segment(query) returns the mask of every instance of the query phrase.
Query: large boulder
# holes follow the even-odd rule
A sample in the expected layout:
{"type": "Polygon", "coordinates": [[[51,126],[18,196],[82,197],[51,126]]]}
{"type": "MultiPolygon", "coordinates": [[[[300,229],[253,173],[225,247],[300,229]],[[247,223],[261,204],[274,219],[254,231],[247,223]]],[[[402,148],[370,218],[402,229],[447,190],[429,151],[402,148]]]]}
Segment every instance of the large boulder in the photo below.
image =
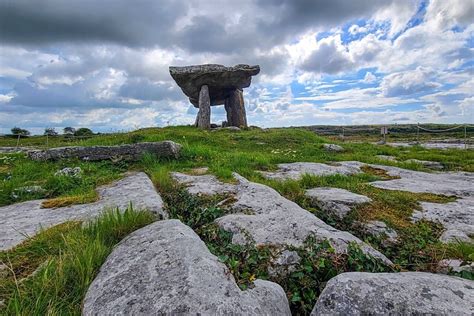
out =
{"type": "Polygon", "coordinates": [[[226,67],[222,65],[212,64],[201,65],[178,67],[169,67],[170,74],[184,93],[195,107],[199,107],[199,94],[202,86],[207,85],[209,89],[209,94],[212,105],[222,105],[232,92],[237,89],[242,89],[250,86],[252,76],[256,75],[261,71],[258,65],[252,66],[241,64],[231,67],[226,67]]]}
{"type": "Polygon", "coordinates": [[[28,154],[29,158],[36,160],[56,160],[68,158],[75,158],[88,161],[111,160],[128,160],[135,161],[140,159],[144,153],[150,153],[162,158],[170,158],[175,159],[179,157],[181,145],[171,141],[163,141],[161,142],[148,142],[132,144],[128,144],[115,146],[96,146],[84,147],[80,146],[62,147],[55,148],[44,150],[29,151],[28,154]]]}
{"type": "Polygon", "coordinates": [[[261,280],[255,280],[253,288],[243,291],[237,285],[231,273],[217,257],[211,254],[205,244],[192,229],[177,220],[158,221],[136,231],[119,243],[101,268],[99,273],[87,291],[83,306],[83,315],[290,315],[289,305],[284,291],[278,284],[261,280]]]}
{"type": "Polygon", "coordinates": [[[164,209],[162,200],[160,196],[156,191],[153,184],[149,178],[144,172],[129,174],[124,178],[111,184],[102,186],[97,189],[99,200],[92,203],[66,206],[53,209],[43,208],[42,203],[46,200],[38,200],[28,201],[0,207],[0,250],[6,250],[19,244],[30,236],[34,236],[41,228],[47,228],[67,221],[78,220],[86,220],[94,217],[100,214],[104,209],[117,207],[122,210],[127,208],[131,204],[136,209],[146,209],[164,218],[168,217],[167,213],[164,209]]]}
{"type": "Polygon", "coordinates": [[[474,281],[442,275],[419,272],[384,273],[349,272],[338,275],[330,280],[321,294],[311,314],[312,316],[325,315],[342,315],[346,316],[355,315],[472,315],[474,311],[474,281]]]}

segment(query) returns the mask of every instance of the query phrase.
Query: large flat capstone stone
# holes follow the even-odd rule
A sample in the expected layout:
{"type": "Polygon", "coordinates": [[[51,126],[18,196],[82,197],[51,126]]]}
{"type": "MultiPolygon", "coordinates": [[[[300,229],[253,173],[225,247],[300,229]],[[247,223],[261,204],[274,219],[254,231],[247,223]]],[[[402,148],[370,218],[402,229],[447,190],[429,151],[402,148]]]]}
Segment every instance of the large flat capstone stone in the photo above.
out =
{"type": "Polygon", "coordinates": [[[211,105],[220,105],[225,103],[225,99],[229,96],[232,91],[236,89],[242,89],[250,86],[252,76],[257,75],[260,71],[260,67],[256,65],[252,66],[241,64],[231,67],[226,67],[222,65],[212,64],[178,67],[169,67],[170,74],[182,90],[185,95],[189,97],[190,101],[195,107],[199,107],[199,93],[202,86],[206,84],[209,88],[209,93],[211,101],[211,105]]]}
{"type": "Polygon", "coordinates": [[[104,209],[117,207],[121,209],[126,209],[131,202],[134,209],[146,209],[164,218],[169,217],[163,207],[163,202],[160,196],[156,191],[153,184],[149,178],[144,172],[131,174],[122,179],[111,184],[100,187],[97,190],[100,199],[94,203],[75,205],[51,209],[41,207],[43,200],[28,201],[0,207],[0,250],[5,250],[13,247],[19,244],[29,236],[33,236],[42,228],[47,228],[67,221],[78,220],[86,220],[94,217],[100,214],[104,209]]]}
{"type": "Polygon", "coordinates": [[[366,244],[350,233],[335,229],[295,203],[285,198],[273,189],[265,185],[251,182],[237,174],[233,174],[238,184],[225,184],[219,181],[215,177],[208,175],[195,176],[173,173],[174,180],[180,181],[189,188],[189,192],[193,194],[233,194],[233,200],[225,204],[231,209],[232,213],[216,219],[216,223],[225,230],[233,233],[232,242],[236,244],[254,243],[260,245],[293,246],[300,247],[308,237],[312,236],[321,241],[328,241],[338,253],[345,253],[350,242],[358,244],[364,253],[379,259],[387,264],[392,264],[383,254],[366,244]]]}
{"type": "Polygon", "coordinates": [[[34,160],[56,160],[68,158],[75,158],[88,161],[111,160],[126,160],[135,161],[140,159],[144,153],[150,153],[162,158],[168,158],[175,159],[179,157],[181,145],[171,141],[164,141],[160,142],[148,142],[132,144],[128,144],[115,146],[96,146],[84,147],[80,146],[62,147],[55,148],[44,150],[28,151],[28,157],[34,160]]]}
{"type": "Polygon", "coordinates": [[[474,281],[443,275],[419,272],[382,273],[349,272],[340,274],[329,281],[320,296],[311,314],[312,316],[327,315],[342,315],[346,316],[355,315],[474,315],[474,281]]]}
{"type": "Polygon", "coordinates": [[[225,265],[219,261],[217,257],[211,254],[205,244],[192,229],[177,220],[166,220],[153,223],[134,232],[119,243],[101,268],[99,273],[87,291],[83,306],[83,315],[290,315],[289,305],[284,291],[278,284],[268,281],[256,280],[253,288],[243,291],[238,287],[232,275],[225,265]]]}

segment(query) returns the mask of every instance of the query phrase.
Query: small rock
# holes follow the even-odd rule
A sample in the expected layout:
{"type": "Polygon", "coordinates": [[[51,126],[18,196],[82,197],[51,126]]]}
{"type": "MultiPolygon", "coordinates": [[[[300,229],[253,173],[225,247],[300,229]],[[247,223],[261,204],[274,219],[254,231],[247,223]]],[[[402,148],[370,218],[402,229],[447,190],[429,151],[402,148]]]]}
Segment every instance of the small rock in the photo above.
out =
{"type": "Polygon", "coordinates": [[[326,187],[321,187],[307,190],[305,195],[310,198],[312,205],[317,207],[341,219],[345,217],[352,209],[361,204],[367,203],[372,201],[370,198],[342,189],[326,187]]]}
{"type": "Polygon", "coordinates": [[[69,168],[71,167],[66,167],[62,169],[55,172],[54,176],[60,176],[73,177],[77,177],[77,178],[81,177],[82,169],[79,167],[69,168]]]}
{"type": "Polygon", "coordinates": [[[301,258],[296,251],[292,251],[285,249],[273,260],[271,262],[271,266],[269,266],[268,271],[269,275],[273,277],[279,277],[287,275],[292,272],[295,271],[296,265],[300,262],[301,258]]]}
{"type": "Polygon", "coordinates": [[[380,221],[373,220],[365,223],[358,223],[362,226],[366,233],[376,237],[385,237],[385,241],[386,245],[393,244],[397,242],[398,235],[396,231],[388,227],[384,222],[380,221]]]}
{"type": "Polygon", "coordinates": [[[463,261],[458,259],[442,259],[438,264],[438,266],[440,270],[440,272],[444,273],[453,272],[459,273],[464,271],[472,273],[474,273],[474,263],[466,264],[463,265],[463,261]]]}
{"type": "Polygon", "coordinates": [[[348,272],[340,274],[330,280],[321,294],[311,314],[312,316],[327,315],[464,315],[472,315],[474,303],[474,282],[456,277],[429,273],[417,272],[387,273],[348,272]]]}
{"type": "Polygon", "coordinates": [[[385,145],[386,143],[386,141],[385,140],[381,140],[375,143],[378,145],[385,145]]]}
{"type": "Polygon", "coordinates": [[[236,126],[227,126],[229,127],[225,127],[222,129],[233,131],[241,131],[241,128],[240,128],[236,126]]]}
{"type": "Polygon", "coordinates": [[[420,164],[425,167],[429,169],[438,170],[442,170],[444,167],[440,162],[430,161],[414,159],[409,159],[404,162],[413,163],[415,163],[420,164]]]}
{"type": "Polygon", "coordinates": [[[192,229],[177,220],[166,220],[153,223],[134,232],[119,243],[107,259],[89,288],[84,299],[83,315],[265,315],[290,315],[289,305],[284,291],[277,283],[261,280],[255,280],[253,288],[243,291],[238,286],[227,268],[215,255],[211,254],[206,245],[192,229]]]}
{"type": "Polygon", "coordinates": [[[344,150],[344,148],[338,145],[334,144],[324,144],[323,146],[326,151],[333,152],[343,152],[344,150]]]}

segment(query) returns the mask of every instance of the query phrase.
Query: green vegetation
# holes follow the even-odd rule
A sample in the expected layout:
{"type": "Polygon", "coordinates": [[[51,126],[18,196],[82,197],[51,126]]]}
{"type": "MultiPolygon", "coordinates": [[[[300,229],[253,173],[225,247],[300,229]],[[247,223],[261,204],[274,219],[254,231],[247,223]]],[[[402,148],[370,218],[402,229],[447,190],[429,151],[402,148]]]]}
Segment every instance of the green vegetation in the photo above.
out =
{"type": "Polygon", "coordinates": [[[10,251],[0,252],[0,262],[8,267],[6,275],[0,279],[0,300],[4,300],[4,310],[0,309],[0,314],[11,315],[80,315],[80,308],[82,300],[90,284],[98,272],[100,267],[118,242],[133,231],[150,223],[154,220],[154,215],[146,211],[136,211],[131,206],[124,211],[114,210],[106,211],[99,217],[84,226],[79,222],[68,222],[44,231],[10,251]]]}
{"type": "MultiPolygon", "coordinates": [[[[84,146],[125,144],[149,141],[173,140],[183,146],[181,158],[177,160],[158,159],[151,155],[144,155],[141,161],[135,163],[117,162],[86,162],[75,160],[64,160],[56,162],[34,162],[19,154],[0,154],[0,205],[40,198],[48,198],[43,207],[55,207],[92,201],[98,198],[93,188],[119,178],[125,172],[131,170],[143,170],[150,176],[166,203],[171,217],[179,219],[194,229],[206,243],[211,251],[227,265],[242,288],[248,287],[255,278],[272,279],[267,270],[277,250],[270,247],[238,246],[231,243],[231,235],[211,223],[227,212],[225,205],[216,204],[227,197],[217,196],[194,198],[174,183],[169,175],[170,171],[193,172],[193,168],[204,167],[224,181],[232,181],[232,172],[236,172],[250,180],[271,186],[282,194],[337,228],[349,231],[378,249],[394,262],[397,270],[435,271],[437,262],[444,258],[458,258],[472,263],[473,245],[469,243],[443,245],[438,240],[443,228],[431,222],[411,223],[410,217],[421,201],[442,203],[453,201],[452,197],[377,189],[369,185],[371,181],[388,179],[388,175],[375,168],[364,168],[364,173],[351,176],[338,175],[321,177],[307,176],[298,181],[274,181],[263,178],[257,170],[275,170],[278,163],[305,161],[312,162],[332,162],[354,160],[431,172],[419,164],[402,162],[407,159],[439,161],[449,170],[460,170],[474,172],[474,150],[429,150],[421,147],[399,148],[362,143],[339,142],[322,137],[304,128],[262,130],[255,128],[234,132],[227,130],[203,131],[190,127],[147,128],[130,133],[94,135],[88,138],[54,137],[49,139],[49,147],[76,145],[84,146]],[[320,186],[338,187],[371,197],[372,202],[357,208],[341,221],[312,206],[304,195],[306,189],[320,186]],[[400,243],[396,245],[387,244],[366,234],[355,222],[379,219],[398,232],[400,243]],[[55,172],[63,168],[81,166],[82,173],[80,178],[55,176],[55,172]],[[336,143],[347,149],[341,153],[326,152],[322,145],[327,142],[336,143]],[[41,186],[45,191],[26,192],[20,189],[26,186],[41,186]],[[381,160],[376,155],[389,155],[397,157],[400,162],[381,160]]],[[[1,284],[1,298],[8,298],[8,313],[33,314],[48,311],[52,314],[79,313],[79,305],[85,290],[113,245],[129,232],[145,224],[148,220],[140,220],[138,224],[124,224],[115,231],[113,220],[101,219],[111,225],[100,224],[108,234],[92,234],[92,228],[83,228],[77,223],[68,223],[51,228],[11,251],[0,253],[0,257],[15,273],[1,284]],[[47,262],[38,273],[19,284],[19,280],[31,274],[42,262],[47,262]],[[75,286],[65,288],[66,280],[75,286]],[[77,277],[73,277],[71,271],[79,271],[77,277]],[[103,240],[109,234],[113,236],[110,240],[103,240]]],[[[276,281],[285,288],[294,313],[307,314],[328,279],[344,271],[387,271],[385,267],[362,254],[358,248],[351,246],[347,255],[336,256],[328,244],[308,240],[303,247],[296,249],[302,260],[287,277],[276,281]]],[[[34,136],[20,140],[20,146],[46,147],[46,136],[34,136]]],[[[17,139],[0,138],[0,146],[16,146],[17,139]]],[[[468,279],[472,276],[460,274],[468,279]]]]}

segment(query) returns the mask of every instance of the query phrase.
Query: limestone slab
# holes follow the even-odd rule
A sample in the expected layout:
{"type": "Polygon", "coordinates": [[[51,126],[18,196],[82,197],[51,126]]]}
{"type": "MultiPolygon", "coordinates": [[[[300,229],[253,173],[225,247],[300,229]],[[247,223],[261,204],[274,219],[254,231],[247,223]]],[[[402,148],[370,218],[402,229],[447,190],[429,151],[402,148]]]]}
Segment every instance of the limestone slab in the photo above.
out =
{"type": "Polygon", "coordinates": [[[290,315],[289,305],[284,291],[278,284],[268,281],[256,280],[252,289],[241,291],[227,267],[211,254],[205,244],[193,230],[178,220],[166,220],[153,223],[134,232],[119,243],[101,268],[99,273],[88,290],[84,301],[83,315],[290,315]]]}
{"type": "Polygon", "coordinates": [[[145,173],[139,173],[131,174],[120,180],[108,185],[97,188],[99,200],[93,203],[67,206],[51,209],[41,207],[43,200],[38,200],[28,201],[0,207],[0,250],[5,250],[13,247],[19,244],[29,236],[33,236],[42,228],[47,228],[67,221],[76,220],[84,220],[92,218],[101,213],[104,209],[118,207],[125,210],[131,202],[135,209],[146,209],[164,218],[167,218],[167,214],[163,207],[163,202],[160,196],[156,191],[153,184],[149,178],[145,173]]]}
{"type": "Polygon", "coordinates": [[[459,315],[472,315],[474,311],[474,282],[466,279],[443,275],[419,272],[383,273],[348,272],[340,274],[329,281],[320,296],[311,314],[312,316],[327,315],[459,315]]]}

